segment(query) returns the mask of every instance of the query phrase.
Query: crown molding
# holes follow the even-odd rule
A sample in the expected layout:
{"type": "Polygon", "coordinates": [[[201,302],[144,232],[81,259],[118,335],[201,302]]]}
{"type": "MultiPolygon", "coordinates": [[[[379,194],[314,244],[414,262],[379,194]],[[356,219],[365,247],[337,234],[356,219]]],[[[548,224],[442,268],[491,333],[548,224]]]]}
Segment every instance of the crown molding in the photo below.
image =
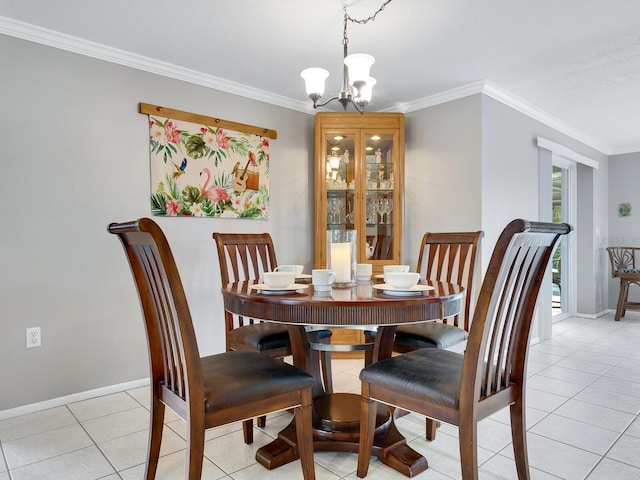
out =
{"type": "MultiPolygon", "coordinates": [[[[188,69],[172,64],[86,40],[6,17],[0,16],[0,33],[45,45],[179,80],[308,114],[314,113],[307,101],[303,102],[214,76],[188,69]]],[[[482,93],[518,111],[607,155],[635,152],[640,151],[640,147],[615,151],[610,147],[594,139],[521,99],[484,81],[480,81],[403,104],[399,104],[390,110],[408,113],[477,94],[482,93]]]]}
{"type": "Polygon", "coordinates": [[[308,103],[282,96],[210,75],[151,58],[58,32],[6,17],[0,16],[0,33],[71,52],[152,73],[198,85],[207,87],[270,104],[305,113],[311,113],[308,103]]]}
{"type": "MultiPolygon", "coordinates": [[[[611,155],[613,151],[611,147],[587,135],[512,94],[505,91],[485,81],[480,81],[418,100],[402,106],[406,113],[419,110],[477,94],[484,94],[534,119],[606,155],[611,155]]],[[[630,152],[639,150],[628,150],[630,152]]]]}

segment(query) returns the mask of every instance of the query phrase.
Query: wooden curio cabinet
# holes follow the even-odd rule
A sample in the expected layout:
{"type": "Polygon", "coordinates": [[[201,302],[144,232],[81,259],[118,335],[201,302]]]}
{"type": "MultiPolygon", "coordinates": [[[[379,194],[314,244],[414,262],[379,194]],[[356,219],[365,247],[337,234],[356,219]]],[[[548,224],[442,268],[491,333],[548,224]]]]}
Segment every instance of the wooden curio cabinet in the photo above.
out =
{"type": "Polygon", "coordinates": [[[403,218],[404,174],[404,115],[400,113],[323,113],[315,114],[315,226],[314,267],[326,268],[326,230],[331,229],[353,229],[357,231],[357,263],[372,263],[374,274],[382,273],[382,265],[402,263],[401,245],[403,218]]]}

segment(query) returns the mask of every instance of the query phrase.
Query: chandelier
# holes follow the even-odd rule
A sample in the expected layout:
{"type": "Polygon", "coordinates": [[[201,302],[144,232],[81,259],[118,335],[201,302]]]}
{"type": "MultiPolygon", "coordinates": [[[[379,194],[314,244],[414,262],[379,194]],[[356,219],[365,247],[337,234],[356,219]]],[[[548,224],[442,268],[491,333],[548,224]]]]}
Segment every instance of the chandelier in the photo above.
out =
{"type": "Polygon", "coordinates": [[[346,111],[349,104],[353,105],[357,111],[363,114],[366,107],[371,100],[373,87],[376,83],[375,79],[369,75],[371,67],[375,61],[374,57],[365,53],[348,54],[348,43],[347,28],[348,22],[363,24],[373,21],[376,17],[392,0],[386,0],[376,12],[368,18],[359,20],[353,18],[348,15],[346,6],[344,7],[343,30],[343,79],[342,88],[338,95],[320,104],[318,102],[324,93],[326,79],[329,75],[328,70],[321,68],[308,68],[302,71],[301,76],[305,81],[307,94],[313,102],[314,109],[326,105],[334,100],[338,100],[346,111]]]}

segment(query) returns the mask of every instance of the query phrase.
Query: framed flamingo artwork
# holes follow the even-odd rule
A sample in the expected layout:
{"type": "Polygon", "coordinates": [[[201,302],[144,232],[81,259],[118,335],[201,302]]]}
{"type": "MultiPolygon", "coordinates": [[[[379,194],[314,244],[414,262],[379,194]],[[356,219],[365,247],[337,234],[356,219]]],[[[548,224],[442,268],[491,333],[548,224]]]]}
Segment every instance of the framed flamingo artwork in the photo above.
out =
{"type": "Polygon", "coordinates": [[[140,112],[149,114],[149,135],[151,178],[151,193],[150,198],[152,215],[160,216],[222,217],[227,218],[263,219],[269,218],[269,140],[276,137],[273,131],[201,116],[140,103],[140,112]],[[237,131],[227,127],[247,127],[260,133],[267,132],[268,136],[245,131],[237,131]]]}

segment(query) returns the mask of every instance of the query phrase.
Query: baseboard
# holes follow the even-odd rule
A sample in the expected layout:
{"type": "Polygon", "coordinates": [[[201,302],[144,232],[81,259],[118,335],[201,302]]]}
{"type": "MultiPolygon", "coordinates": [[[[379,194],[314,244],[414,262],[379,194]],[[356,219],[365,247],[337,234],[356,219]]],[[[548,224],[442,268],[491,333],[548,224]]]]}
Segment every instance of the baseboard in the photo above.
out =
{"type": "Polygon", "coordinates": [[[601,312],[593,314],[579,313],[577,313],[573,316],[578,317],[590,319],[595,319],[603,316],[610,313],[615,313],[615,310],[609,309],[608,309],[601,312]]]}
{"type": "Polygon", "coordinates": [[[6,419],[56,407],[92,398],[120,392],[149,385],[149,378],[145,378],[137,380],[77,393],[44,401],[0,411],[0,420],[6,419]]]}

